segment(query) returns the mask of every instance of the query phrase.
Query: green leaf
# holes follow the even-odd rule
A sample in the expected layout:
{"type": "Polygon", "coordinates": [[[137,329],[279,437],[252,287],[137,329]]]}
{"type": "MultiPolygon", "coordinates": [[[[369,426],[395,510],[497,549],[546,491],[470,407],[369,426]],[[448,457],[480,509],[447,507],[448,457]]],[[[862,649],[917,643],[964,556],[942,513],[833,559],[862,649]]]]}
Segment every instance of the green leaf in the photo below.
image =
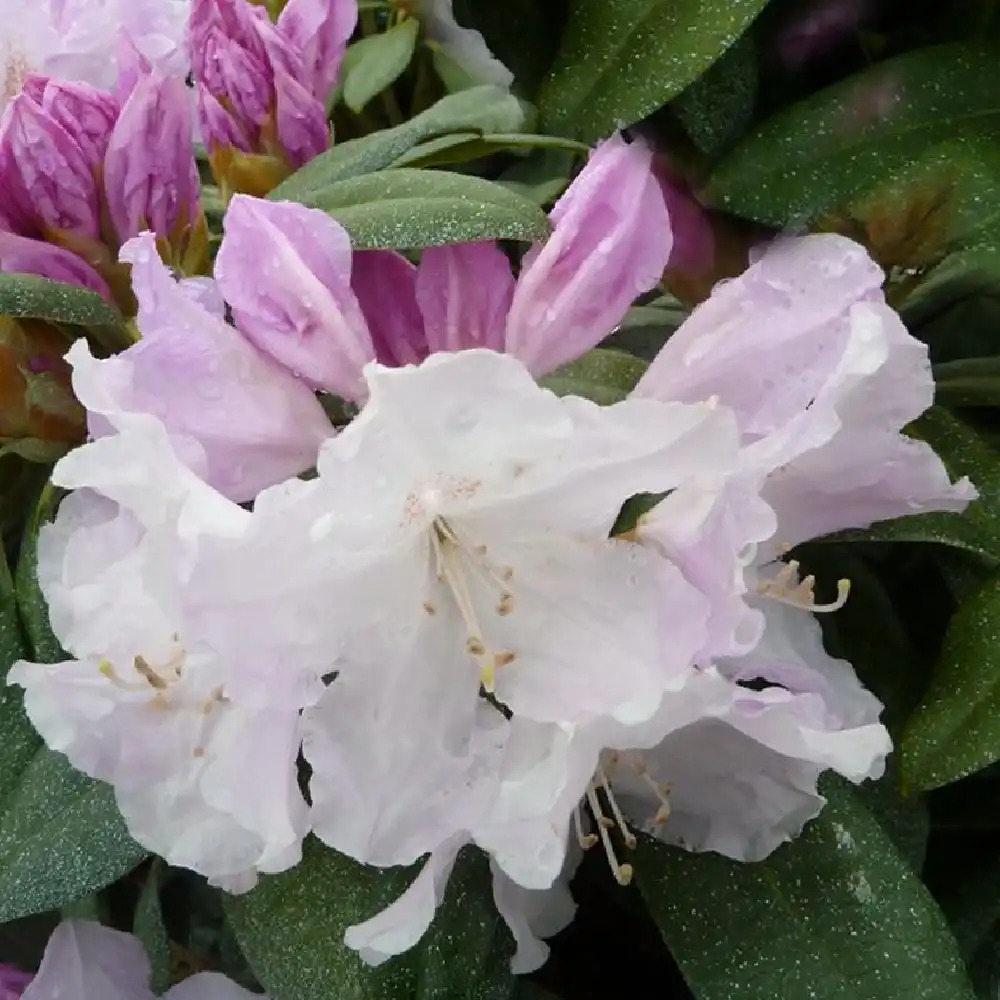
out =
{"type": "Polygon", "coordinates": [[[743,36],[716,62],[679,95],[672,104],[672,109],[697,147],[706,154],[715,156],[734,139],[744,132],[753,118],[757,92],[757,60],[756,47],[752,36],[748,34],[743,36]]]}
{"type": "MultiPolygon", "coordinates": [[[[19,773],[10,771],[6,758],[1,763],[5,786],[11,778],[12,790],[3,797],[0,815],[0,922],[59,907],[114,881],[132,869],[145,855],[145,851],[130,838],[116,806],[112,789],[75,770],[63,755],[41,747],[19,773]]],[[[7,737],[2,744],[6,757],[7,737]]]]}
{"type": "Polygon", "coordinates": [[[407,18],[384,32],[364,38],[349,46],[344,56],[342,67],[343,91],[344,101],[353,112],[359,113],[370,100],[395,81],[405,70],[412,59],[418,35],[419,23],[416,18],[407,18]]]}
{"type": "Polygon", "coordinates": [[[615,350],[598,348],[590,351],[578,359],[557,369],[540,380],[540,384],[561,396],[570,395],[582,396],[604,405],[617,402],[626,398],[648,367],[647,363],[629,354],[615,350]]]}
{"type": "Polygon", "coordinates": [[[33,659],[43,663],[54,663],[68,658],[51,629],[47,605],[39,586],[37,578],[37,545],[38,533],[42,525],[50,520],[54,514],[61,492],[50,484],[43,489],[25,530],[16,572],[15,586],[17,603],[23,627],[31,648],[33,659]]]}
{"type": "Polygon", "coordinates": [[[936,788],[972,773],[1000,759],[1000,573],[992,577],[958,608],[946,635],[940,659],[929,689],[907,726],[902,747],[904,772],[908,785],[920,789],[936,788]]]}
{"type": "Polygon", "coordinates": [[[125,321],[118,310],[93,291],[39,276],[24,274],[0,273],[0,315],[18,318],[35,318],[87,327],[121,329],[125,321]]]}
{"type": "Polygon", "coordinates": [[[934,375],[936,385],[935,400],[941,404],[951,406],[1000,406],[1000,357],[960,359],[935,366],[934,375]]]}
{"type": "Polygon", "coordinates": [[[165,992],[170,983],[170,950],[168,936],[164,925],[159,894],[163,862],[157,857],[151,864],[136,906],[132,930],[142,943],[149,957],[152,971],[151,984],[153,991],[158,995],[165,992]]]}
{"type": "Polygon", "coordinates": [[[501,174],[497,181],[503,186],[540,206],[553,204],[569,184],[576,156],[568,152],[556,150],[539,150],[516,163],[501,174]]]}
{"type": "Polygon", "coordinates": [[[522,152],[534,149],[548,149],[568,152],[577,157],[586,157],[590,147],[576,141],[554,136],[525,133],[495,134],[460,133],[451,136],[441,137],[415,147],[394,163],[392,167],[411,166],[425,167],[451,163],[465,162],[500,152],[522,152]]]}
{"type": "Polygon", "coordinates": [[[930,444],[941,458],[953,480],[967,475],[979,491],[980,497],[961,515],[950,513],[928,513],[881,522],[867,529],[846,531],[833,538],[860,541],[904,541],[935,542],[973,552],[991,566],[1000,566],[1000,463],[988,443],[970,427],[945,408],[934,406],[906,429],[909,434],[930,444]]]}
{"type": "Polygon", "coordinates": [[[977,134],[988,135],[1000,125],[1000,76],[996,73],[997,51],[952,44],[919,49],[880,63],[782,111],[753,132],[716,168],[706,188],[707,197],[729,210],[775,226],[810,217],[823,208],[842,203],[921,158],[936,143],[977,134]]]}
{"type": "Polygon", "coordinates": [[[14,662],[24,657],[27,651],[18,613],[13,580],[4,553],[0,547],[0,698],[7,671],[14,662]]]}
{"type": "Polygon", "coordinates": [[[604,137],[622,124],[633,123],[677,96],[712,65],[736,41],[766,5],[766,0],[572,0],[569,20],[555,64],[541,91],[539,102],[544,127],[548,131],[592,142],[604,137]]]}
{"type": "Polygon", "coordinates": [[[455,132],[509,132],[518,130],[525,121],[525,105],[506,91],[494,86],[481,86],[445,97],[411,120],[393,128],[381,130],[364,137],[337,144],[293,174],[270,193],[270,199],[304,201],[310,193],[339,181],[378,171],[390,166],[414,146],[429,139],[455,132]]]}
{"type": "Polygon", "coordinates": [[[328,211],[350,234],[353,247],[360,249],[385,248],[401,249],[443,245],[457,242],[492,239],[531,241],[548,234],[548,222],[544,213],[534,204],[501,186],[474,176],[437,171],[402,168],[343,180],[313,191],[302,199],[305,204],[328,211]]]}
{"type": "Polygon", "coordinates": [[[273,1000],[426,1000],[451,997],[503,1000],[514,987],[506,962],[508,945],[493,904],[485,858],[479,852],[463,851],[450,880],[445,901],[419,947],[372,969],[342,943],[346,928],[373,916],[399,897],[417,875],[417,869],[378,869],[361,865],[309,839],[305,845],[303,860],[294,869],[276,876],[265,876],[249,894],[226,898],[226,913],[254,972],[273,1000]]]}
{"type": "Polygon", "coordinates": [[[698,1000],[816,1000],[973,1000],[955,942],[933,899],[899,854],[888,835],[843,781],[822,783],[829,804],[798,839],[759,863],[737,863],[713,854],[691,855],[643,837],[635,854],[636,879],[653,916],[698,1000]]]}

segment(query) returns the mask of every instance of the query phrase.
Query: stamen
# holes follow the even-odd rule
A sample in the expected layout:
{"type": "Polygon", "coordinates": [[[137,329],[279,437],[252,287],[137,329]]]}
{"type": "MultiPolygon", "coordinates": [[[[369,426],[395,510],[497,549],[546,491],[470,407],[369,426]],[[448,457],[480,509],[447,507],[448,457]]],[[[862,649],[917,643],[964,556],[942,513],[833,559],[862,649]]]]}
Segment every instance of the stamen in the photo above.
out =
{"type": "Polygon", "coordinates": [[[604,816],[592,783],[587,788],[586,795],[588,803],[597,824],[598,831],[608,862],[613,874],[620,885],[625,886],[629,884],[634,874],[633,867],[629,864],[619,862],[608,832],[608,824],[612,827],[615,825],[613,821],[604,816]]]}
{"type": "Polygon", "coordinates": [[[576,836],[579,845],[584,851],[588,850],[596,844],[599,838],[593,834],[585,834],[583,831],[581,810],[579,803],[574,810],[573,817],[576,836]]]}
{"type": "MultiPolygon", "coordinates": [[[[509,614],[513,609],[513,596],[503,584],[506,574],[502,580],[485,559],[487,548],[483,545],[463,545],[452,526],[440,516],[432,522],[431,541],[435,556],[437,580],[447,584],[466,627],[466,650],[478,662],[480,669],[480,682],[487,693],[495,692],[495,671],[513,661],[516,654],[510,651],[492,649],[484,638],[485,634],[479,623],[466,572],[467,565],[490,587],[500,589],[500,595],[496,610],[499,615],[509,614]]],[[[430,614],[434,604],[424,601],[424,609],[430,614]]]]}
{"type": "Polygon", "coordinates": [[[159,690],[166,689],[168,683],[159,676],[142,656],[136,655],[133,660],[133,665],[136,672],[146,680],[150,686],[159,690]]]}
{"type": "Polygon", "coordinates": [[[637,839],[631,831],[622,813],[610,786],[607,776],[603,769],[598,768],[597,773],[616,824],[621,831],[627,849],[634,849],[637,844],[637,839]]]}
{"type": "Polygon", "coordinates": [[[428,615],[432,615],[436,614],[436,607],[432,602],[428,601],[423,601],[423,608],[428,615]]]}
{"type": "Polygon", "coordinates": [[[791,560],[780,569],[773,579],[758,581],[757,591],[762,596],[780,603],[817,613],[831,613],[843,607],[848,598],[851,584],[849,579],[838,580],[838,596],[835,601],[825,604],[817,604],[815,598],[815,576],[809,575],[800,580],[798,576],[799,564],[797,560],[791,560]]]}

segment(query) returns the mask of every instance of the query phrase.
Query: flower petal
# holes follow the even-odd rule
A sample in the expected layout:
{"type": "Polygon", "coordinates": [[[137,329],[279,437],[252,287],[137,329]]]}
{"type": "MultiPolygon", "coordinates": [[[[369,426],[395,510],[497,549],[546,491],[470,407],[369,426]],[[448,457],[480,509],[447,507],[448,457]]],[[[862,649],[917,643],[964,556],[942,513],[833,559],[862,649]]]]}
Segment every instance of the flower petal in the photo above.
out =
{"type": "Polygon", "coordinates": [[[652,152],[640,142],[627,143],[618,135],[596,148],[586,166],[549,214],[553,232],[545,243],[534,245],[523,260],[509,314],[505,349],[523,361],[534,375],[542,375],[582,355],[612,332],[636,297],[652,288],[659,281],[670,255],[672,239],[663,193],[651,169],[652,152]]]}
{"type": "Polygon", "coordinates": [[[217,285],[232,308],[238,327],[256,346],[280,364],[309,383],[351,400],[362,396],[361,369],[375,356],[370,334],[351,286],[351,245],[346,231],[326,213],[289,202],[272,202],[237,194],[231,201],[225,220],[225,235],[214,265],[217,285]]]}
{"type": "Polygon", "coordinates": [[[425,249],[422,253],[416,279],[416,298],[423,317],[429,351],[452,351],[475,347],[503,350],[505,324],[514,289],[514,281],[507,256],[493,243],[466,243],[425,249]]]}

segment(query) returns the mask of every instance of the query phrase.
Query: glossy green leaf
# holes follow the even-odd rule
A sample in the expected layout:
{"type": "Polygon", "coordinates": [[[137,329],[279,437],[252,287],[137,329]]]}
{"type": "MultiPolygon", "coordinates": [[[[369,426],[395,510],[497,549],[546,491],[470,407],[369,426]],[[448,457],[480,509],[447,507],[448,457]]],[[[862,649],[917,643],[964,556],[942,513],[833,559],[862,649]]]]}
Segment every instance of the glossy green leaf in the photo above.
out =
{"type": "Polygon", "coordinates": [[[731,211],[774,225],[811,217],[820,210],[844,202],[923,157],[932,146],[945,141],[995,133],[1000,121],[1000,76],[996,73],[997,51],[950,43],[916,50],[878,64],[780,112],[747,137],[715,170],[705,192],[710,199],[731,211]]]}
{"type": "Polygon", "coordinates": [[[647,368],[647,363],[629,354],[615,350],[598,348],[590,351],[578,359],[557,369],[540,380],[542,386],[550,389],[558,395],[578,395],[604,405],[617,402],[626,398],[647,368]]]}
{"type": "Polygon", "coordinates": [[[974,430],[945,408],[934,406],[907,428],[909,434],[930,444],[943,461],[954,481],[967,475],[981,494],[963,514],[937,513],[922,514],[879,523],[867,529],[845,532],[835,537],[847,540],[935,542],[969,551],[990,565],[1000,566],[1000,465],[992,448],[974,430]]]}
{"type": "Polygon", "coordinates": [[[99,328],[104,327],[117,329],[123,327],[124,319],[118,310],[93,291],[39,276],[24,274],[0,273],[0,315],[18,318],[36,318],[62,323],[99,328]]]}
{"type": "Polygon", "coordinates": [[[15,583],[17,604],[24,630],[29,642],[32,658],[42,663],[53,663],[68,658],[51,629],[47,606],[37,581],[37,540],[39,529],[54,516],[60,493],[55,487],[48,485],[42,491],[25,530],[17,566],[15,583]]]}
{"type": "Polygon", "coordinates": [[[0,922],[58,907],[122,877],[145,857],[144,849],[131,840],[116,806],[111,786],[94,781],[72,767],[64,756],[41,746],[19,774],[8,774],[8,763],[3,760],[4,780],[13,786],[3,799],[0,815],[0,922]]]}
{"type": "Polygon", "coordinates": [[[950,406],[1000,406],[1000,357],[994,357],[960,359],[935,366],[934,373],[936,387],[935,398],[938,403],[950,406]]]}
{"type": "Polygon", "coordinates": [[[370,918],[399,897],[417,874],[418,868],[381,870],[361,865],[311,840],[306,842],[303,861],[288,873],[263,877],[258,887],[248,894],[226,898],[226,912],[254,972],[273,1000],[421,1000],[451,996],[482,1000],[505,1000],[515,986],[508,967],[509,944],[493,905],[485,857],[470,850],[463,852],[453,872],[444,902],[427,934],[416,948],[374,969],[367,966],[343,944],[345,928],[370,918]]]}
{"type": "Polygon", "coordinates": [[[313,191],[302,199],[305,204],[328,211],[350,234],[353,247],[360,249],[383,248],[400,249],[442,245],[459,242],[492,239],[531,241],[548,234],[548,222],[544,213],[534,204],[501,186],[474,176],[437,171],[402,168],[351,178],[313,191]]]}
{"type": "Polygon", "coordinates": [[[445,97],[417,116],[396,127],[375,132],[365,137],[340,143],[311,161],[280,184],[269,195],[272,199],[302,201],[312,192],[337,182],[381,170],[391,165],[414,146],[435,137],[455,132],[511,132],[522,127],[526,117],[525,104],[499,87],[482,86],[445,97]]]}
{"type": "Polygon", "coordinates": [[[158,995],[165,992],[170,983],[170,950],[168,936],[164,925],[159,893],[163,862],[157,857],[151,864],[136,906],[132,930],[142,943],[150,960],[152,989],[158,995]]]}
{"type": "Polygon", "coordinates": [[[342,87],[344,101],[351,110],[359,113],[368,102],[396,80],[406,69],[412,59],[418,35],[419,23],[416,18],[407,18],[384,32],[366,37],[349,46],[344,56],[341,70],[343,82],[342,87]]]}
{"type": "Polygon", "coordinates": [[[909,787],[930,789],[955,781],[1000,759],[1000,573],[992,577],[959,607],[946,634],[939,662],[929,689],[909,722],[902,746],[904,773],[909,787]]]}
{"type": "Polygon", "coordinates": [[[560,137],[527,133],[494,133],[481,135],[474,133],[460,133],[423,143],[403,155],[393,166],[417,166],[424,167],[452,163],[465,162],[500,152],[523,152],[535,149],[547,149],[567,152],[577,157],[585,158],[590,148],[584,144],[560,137]]]}
{"type": "Polygon", "coordinates": [[[672,109],[697,147],[709,156],[716,156],[732,141],[744,132],[752,120],[757,94],[757,55],[755,43],[750,34],[745,34],[714,63],[703,75],[699,77],[672,102],[672,109]]]}
{"type": "Polygon", "coordinates": [[[604,138],[620,125],[634,123],[678,95],[710,66],[739,38],[766,5],[766,0],[571,0],[569,21],[553,68],[541,90],[539,100],[544,130],[588,141],[604,138]]]}
{"type": "Polygon", "coordinates": [[[671,951],[699,1000],[914,1000],[973,1000],[955,941],[933,899],[897,851],[886,832],[845,783],[833,779],[822,784],[829,803],[801,836],[760,863],[737,863],[713,854],[692,855],[643,838],[635,854],[636,881],[671,951]]]}

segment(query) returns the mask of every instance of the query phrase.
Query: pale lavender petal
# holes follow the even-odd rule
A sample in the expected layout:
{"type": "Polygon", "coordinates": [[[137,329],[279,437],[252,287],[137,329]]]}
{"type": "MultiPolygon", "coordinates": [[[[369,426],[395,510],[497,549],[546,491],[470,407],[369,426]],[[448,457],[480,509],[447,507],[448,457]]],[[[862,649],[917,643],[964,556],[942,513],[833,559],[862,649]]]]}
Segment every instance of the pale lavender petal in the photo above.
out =
{"type": "Polygon", "coordinates": [[[0,1000],[19,1000],[24,990],[33,979],[33,974],[23,972],[10,964],[0,963],[0,1000]]]}
{"type": "Polygon", "coordinates": [[[141,944],[137,938],[90,921],[67,920],[57,926],[48,943],[37,976],[23,994],[23,1000],[61,1000],[67,998],[114,1000],[152,1000],[153,995],[149,987],[150,971],[149,961],[141,944]]]}
{"type": "Polygon", "coordinates": [[[139,304],[137,323],[143,336],[139,343],[105,362],[93,377],[105,377],[117,385],[117,406],[123,410],[149,412],[163,420],[177,449],[210,484],[238,503],[252,499],[260,490],[312,466],[320,444],[333,432],[320,405],[306,385],[262,354],[236,330],[199,306],[172,276],[159,259],[152,234],[144,234],[126,243],[121,257],[132,264],[133,285],[139,304]]]}
{"type": "Polygon", "coordinates": [[[0,272],[33,274],[90,289],[110,300],[110,292],[103,278],[76,254],[42,241],[19,236],[8,232],[0,231],[0,272]]]}
{"type": "Polygon", "coordinates": [[[612,332],[636,297],[657,285],[669,258],[672,245],[670,224],[660,184],[651,171],[652,152],[640,142],[627,143],[618,135],[599,146],[551,213],[552,234],[545,243],[535,245],[524,258],[508,319],[505,349],[526,364],[533,374],[541,375],[585,353],[612,332]]]}
{"type": "Polygon", "coordinates": [[[219,290],[230,305],[239,329],[259,348],[306,382],[352,400],[363,396],[361,369],[375,357],[370,335],[351,285],[351,248],[347,232],[326,213],[289,202],[272,202],[237,194],[231,202],[225,220],[225,236],[214,266],[219,290]]]}
{"type": "Polygon", "coordinates": [[[205,86],[198,84],[196,88],[196,106],[201,136],[210,150],[220,147],[232,147],[244,152],[250,152],[252,148],[251,140],[246,130],[238,120],[224,108],[220,102],[205,86]]]}
{"type": "Polygon", "coordinates": [[[104,166],[104,181],[108,207],[119,240],[123,241],[147,229],[164,238],[175,236],[195,223],[200,213],[200,186],[194,158],[187,90],[181,77],[170,78],[154,73],[139,80],[125,104],[111,137],[104,166]]]}
{"type": "Polygon", "coordinates": [[[345,934],[344,943],[359,953],[362,959],[370,965],[376,966],[414,946],[428,929],[442,900],[459,851],[467,838],[460,834],[431,854],[420,873],[404,894],[384,910],[366,921],[348,928],[345,934]]]}
{"type": "Polygon", "coordinates": [[[354,255],[351,283],[370,329],[378,362],[390,367],[419,363],[429,352],[422,314],[416,298],[416,267],[401,255],[392,251],[371,250],[358,252],[354,255]]]}
{"type": "Polygon", "coordinates": [[[357,23],[358,11],[356,0],[289,0],[280,15],[277,24],[278,30],[302,53],[304,68],[308,75],[301,80],[320,101],[325,101],[336,81],[342,56],[357,23]]]}
{"type": "Polygon", "coordinates": [[[713,396],[736,413],[744,434],[756,438],[775,431],[805,409],[837,367],[851,334],[851,310],[860,299],[879,288],[884,275],[860,245],[838,235],[817,235],[774,243],[743,275],[717,285],[709,299],[699,306],[663,347],[638,384],[636,395],[668,400],[703,400],[713,396]]]}
{"type": "Polygon", "coordinates": [[[467,348],[484,347],[499,351],[503,350],[506,321],[514,290],[514,282],[508,258],[494,243],[479,242],[459,244],[425,249],[422,253],[416,279],[415,295],[423,318],[427,344],[430,351],[454,351],[467,348]]]}

